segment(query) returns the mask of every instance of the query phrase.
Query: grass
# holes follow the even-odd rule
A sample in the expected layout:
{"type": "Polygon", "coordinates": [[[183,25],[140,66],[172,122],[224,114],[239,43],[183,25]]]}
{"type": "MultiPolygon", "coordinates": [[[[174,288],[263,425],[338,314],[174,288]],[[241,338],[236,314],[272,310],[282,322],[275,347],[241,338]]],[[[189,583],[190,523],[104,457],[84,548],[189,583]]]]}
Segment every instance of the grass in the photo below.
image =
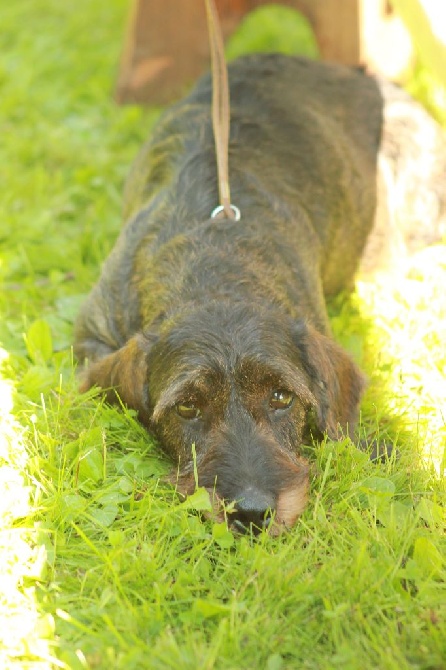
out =
{"type": "MultiPolygon", "coordinates": [[[[298,526],[279,539],[234,537],[223,524],[200,520],[199,512],[209,503],[199,490],[185,505],[160,478],[168,466],[130,412],[106,406],[97,397],[78,395],[70,345],[73,320],[119,230],[122,183],[131,161],[159,112],[113,105],[111,95],[128,3],[78,0],[75,6],[50,0],[25,0],[2,7],[0,83],[1,176],[0,329],[2,372],[0,387],[0,664],[1,668],[140,669],[253,668],[310,670],[371,668],[441,670],[446,659],[446,629],[444,504],[446,361],[445,246],[426,250],[391,279],[381,278],[374,284],[359,282],[356,294],[333,305],[333,331],[370,374],[370,387],[363,405],[363,434],[381,433],[396,446],[401,457],[376,465],[350,442],[317,444],[309,450],[313,466],[311,501],[298,526]]],[[[258,46],[259,25],[233,42],[233,53],[258,46]]]]}

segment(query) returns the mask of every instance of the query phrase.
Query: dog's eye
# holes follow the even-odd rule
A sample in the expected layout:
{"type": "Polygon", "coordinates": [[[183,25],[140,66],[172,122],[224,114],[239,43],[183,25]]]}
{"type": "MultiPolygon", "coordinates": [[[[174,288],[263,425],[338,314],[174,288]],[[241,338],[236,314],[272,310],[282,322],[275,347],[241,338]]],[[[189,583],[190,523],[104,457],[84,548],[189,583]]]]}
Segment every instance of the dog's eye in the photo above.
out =
{"type": "Polygon", "coordinates": [[[269,402],[270,407],[274,410],[281,410],[289,408],[292,404],[295,396],[293,392],[282,389],[274,391],[271,395],[269,402]]]}
{"type": "Polygon", "coordinates": [[[187,420],[191,420],[200,418],[201,414],[201,410],[192,402],[186,402],[182,403],[178,403],[176,406],[176,411],[178,415],[182,418],[187,420]]]}

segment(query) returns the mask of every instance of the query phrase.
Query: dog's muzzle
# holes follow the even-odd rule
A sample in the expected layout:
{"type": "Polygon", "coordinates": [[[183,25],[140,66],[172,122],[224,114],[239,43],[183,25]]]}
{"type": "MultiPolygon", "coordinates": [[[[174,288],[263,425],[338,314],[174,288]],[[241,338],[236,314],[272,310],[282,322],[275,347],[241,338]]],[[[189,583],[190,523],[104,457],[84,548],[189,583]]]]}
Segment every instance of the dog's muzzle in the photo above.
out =
{"type": "Polygon", "coordinates": [[[275,503],[273,496],[264,493],[249,485],[237,498],[234,512],[230,516],[230,522],[237,531],[245,533],[251,530],[255,534],[259,533],[262,529],[267,529],[273,520],[275,503]]]}

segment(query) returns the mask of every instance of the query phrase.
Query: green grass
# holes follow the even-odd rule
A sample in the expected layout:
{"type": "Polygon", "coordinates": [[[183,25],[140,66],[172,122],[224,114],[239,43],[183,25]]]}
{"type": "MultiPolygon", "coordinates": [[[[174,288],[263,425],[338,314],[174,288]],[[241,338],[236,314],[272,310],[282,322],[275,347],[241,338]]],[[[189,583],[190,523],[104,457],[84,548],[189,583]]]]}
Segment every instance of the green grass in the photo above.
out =
{"type": "MultiPolygon", "coordinates": [[[[160,478],[168,466],[131,414],[78,394],[71,353],[72,323],[80,302],[92,285],[119,229],[122,183],[133,156],[153,124],[157,111],[115,107],[111,97],[127,8],[127,2],[23,0],[2,7],[0,81],[1,182],[0,331],[2,378],[0,385],[0,668],[143,669],[249,668],[282,669],[440,669],[445,667],[446,631],[444,477],[446,370],[446,247],[429,248],[393,277],[360,283],[353,297],[335,301],[332,321],[335,334],[370,374],[370,387],[363,404],[363,434],[380,434],[396,446],[401,457],[376,466],[350,442],[319,444],[308,450],[313,464],[311,502],[296,528],[279,539],[234,537],[223,524],[200,520],[199,513],[209,502],[199,492],[184,506],[160,478]]],[[[234,41],[231,54],[259,46],[257,32],[264,33],[265,21],[234,41]]],[[[274,38],[272,47],[288,49],[274,38]]]]}

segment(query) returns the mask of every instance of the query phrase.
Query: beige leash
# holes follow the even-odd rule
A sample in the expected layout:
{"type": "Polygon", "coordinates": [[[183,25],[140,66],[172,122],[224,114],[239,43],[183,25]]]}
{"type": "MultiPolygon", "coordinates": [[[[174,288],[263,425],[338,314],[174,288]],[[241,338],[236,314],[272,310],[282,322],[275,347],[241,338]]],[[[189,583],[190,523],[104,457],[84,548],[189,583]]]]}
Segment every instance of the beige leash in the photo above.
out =
{"type": "Polygon", "coordinates": [[[206,6],[212,69],[212,114],[214,138],[216,155],[220,205],[211,212],[211,218],[227,218],[240,220],[240,212],[238,208],[231,204],[230,193],[228,161],[229,145],[230,107],[227,69],[224,52],[224,43],[217,11],[214,0],[205,0],[206,6]]]}

